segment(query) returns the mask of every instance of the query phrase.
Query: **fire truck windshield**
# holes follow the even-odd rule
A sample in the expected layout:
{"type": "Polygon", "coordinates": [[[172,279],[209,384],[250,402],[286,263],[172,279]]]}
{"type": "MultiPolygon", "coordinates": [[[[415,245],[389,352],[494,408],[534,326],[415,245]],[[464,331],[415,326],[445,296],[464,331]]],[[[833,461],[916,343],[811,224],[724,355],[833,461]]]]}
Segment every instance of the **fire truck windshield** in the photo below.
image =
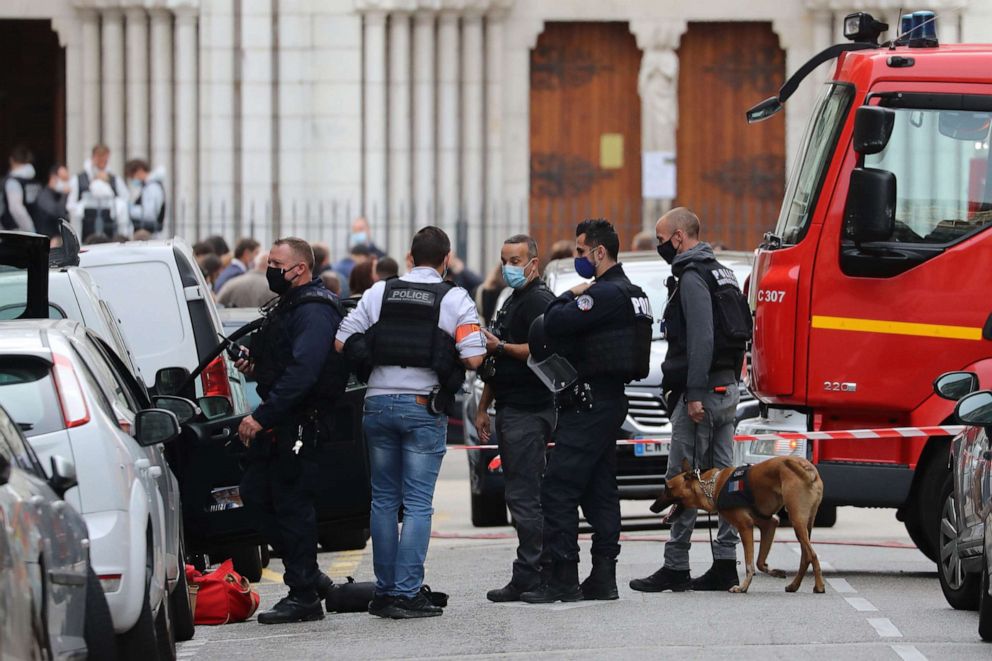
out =
{"type": "Polygon", "coordinates": [[[816,104],[803,139],[800,151],[791,174],[776,228],[776,235],[781,239],[782,245],[795,245],[805,236],[826,170],[834,151],[839,132],[851,103],[853,88],[847,84],[828,84],[816,104]]]}
{"type": "Polygon", "coordinates": [[[877,154],[865,156],[865,167],[882,169],[895,173],[897,196],[895,233],[889,241],[932,245],[949,244],[992,224],[992,184],[986,177],[989,167],[989,139],[992,113],[985,111],[957,111],[911,108],[894,108],[895,120],[892,135],[884,150],[877,154]]]}

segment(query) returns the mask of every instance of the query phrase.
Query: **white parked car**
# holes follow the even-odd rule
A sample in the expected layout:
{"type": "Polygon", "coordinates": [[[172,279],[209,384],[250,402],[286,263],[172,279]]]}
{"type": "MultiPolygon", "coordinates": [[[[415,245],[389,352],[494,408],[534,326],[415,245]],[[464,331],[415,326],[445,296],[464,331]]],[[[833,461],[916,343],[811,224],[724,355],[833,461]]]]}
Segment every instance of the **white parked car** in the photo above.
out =
{"type": "Polygon", "coordinates": [[[172,480],[171,489],[178,491],[175,478],[153,447],[178,436],[180,423],[172,412],[143,408],[137,383],[103,341],[76,321],[21,320],[0,322],[0,399],[46,466],[56,454],[71,459],[76,465],[78,486],[67,491],[64,499],[84,516],[90,534],[91,562],[104,590],[114,624],[127,658],[136,658],[156,648],[163,658],[173,658],[175,646],[169,593],[180,589],[185,601],[185,572],[178,581],[169,582],[167,567],[179,563],[178,540],[167,540],[167,508],[158,481],[172,480]]]}

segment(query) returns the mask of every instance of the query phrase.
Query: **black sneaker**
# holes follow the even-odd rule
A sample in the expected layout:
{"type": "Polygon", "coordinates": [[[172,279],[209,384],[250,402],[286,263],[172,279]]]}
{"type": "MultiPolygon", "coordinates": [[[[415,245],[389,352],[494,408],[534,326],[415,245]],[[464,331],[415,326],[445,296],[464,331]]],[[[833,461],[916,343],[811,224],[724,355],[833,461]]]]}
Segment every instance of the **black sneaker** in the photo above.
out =
{"type": "Polygon", "coordinates": [[[662,568],[650,576],[645,578],[631,580],[629,584],[631,589],[643,592],[661,592],[665,591],[680,592],[691,589],[691,582],[689,570],[673,570],[666,567],[662,568]]]}
{"type": "Polygon", "coordinates": [[[397,597],[390,595],[381,594],[375,593],[373,599],[369,602],[367,610],[369,614],[385,618],[391,617],[392,607],[397,597]]]}
{"type": "Polygon", "coordinates": [[[261,624],[279,624],[322,620],[324,616],[322,605],[319,599],[308,600],[295,596],[287,596],[275,604],[271,609],[258,614],[257,621],[261,624]]]}
{"type": "Polygon", "coordinates": [[[432,605],[442,608],[447,607],[449,596],[445,593],[432,591],[430,587],[426,585],[422,585],[420,592],[432,605]]]}
{"type": "Polygon", "coordinates": [[[400,597],[395,597],[391,605],[385,610],[386,614],[385,616],[394,619],[407,619],[431,617],[439,616],[443,614],[443,609],[430,603],[429,599],[421,592],[412,598],[400,597]]]}
{"type": "Polygon", "coordinates": [[[711,567],[702,576],[692,579],[690,588],[694,591],[728,591],[740,584],[735,559],[714,560],[711,567]]]}

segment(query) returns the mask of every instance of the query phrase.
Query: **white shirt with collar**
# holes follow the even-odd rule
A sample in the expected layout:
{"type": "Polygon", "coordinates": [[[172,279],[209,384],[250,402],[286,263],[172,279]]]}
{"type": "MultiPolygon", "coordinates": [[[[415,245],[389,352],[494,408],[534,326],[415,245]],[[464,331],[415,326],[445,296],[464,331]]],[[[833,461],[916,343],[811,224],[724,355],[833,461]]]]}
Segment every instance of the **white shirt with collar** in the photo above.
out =
{"type": "MultiPolygon", "coordinates": [[[[464,359],[486,354],[485,344],[476,307],[464,288],[454,287],[442,298],[438,327],[453,338],[463,336],[456,344],[460,357],[464,359]]],[[[428,368],[406,368],[398,366],[378,366],[373,369],[369,380],[367,396],[398,394],[427,395],[438,382],[435,372],[428,368]]],[[[335,339],[344,342],[355,333],[364,333],[379,320],[386,281],[379,281],[362,296],[357,306],[341,323],[335,339]]],[[[407,282],[422,283],[439,283],[443,280],[436,269],[428,267],[416,267],[399,279],[407,282]]]]}

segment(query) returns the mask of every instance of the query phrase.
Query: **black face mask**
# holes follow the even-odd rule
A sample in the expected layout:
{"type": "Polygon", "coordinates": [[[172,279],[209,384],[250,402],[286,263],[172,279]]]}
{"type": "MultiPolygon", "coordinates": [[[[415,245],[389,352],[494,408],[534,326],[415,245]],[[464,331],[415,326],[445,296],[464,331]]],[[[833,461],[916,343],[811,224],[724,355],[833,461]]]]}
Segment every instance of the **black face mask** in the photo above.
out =
{"type": "Polygon", "coordinates": [[[270,291],[276,294],[281,295],[288,291],[292,287],[291,282],[285,279],[285,275],[287,270],[269,266],[266,271],[266,277],[270,291]]]}
{"type": "Polygon", "coordinates": [[[657,252],[662,259],[669,264],[672,263],[677,254],[677,249],[673,244],[671,238],[657,246],[657,252]]]}

